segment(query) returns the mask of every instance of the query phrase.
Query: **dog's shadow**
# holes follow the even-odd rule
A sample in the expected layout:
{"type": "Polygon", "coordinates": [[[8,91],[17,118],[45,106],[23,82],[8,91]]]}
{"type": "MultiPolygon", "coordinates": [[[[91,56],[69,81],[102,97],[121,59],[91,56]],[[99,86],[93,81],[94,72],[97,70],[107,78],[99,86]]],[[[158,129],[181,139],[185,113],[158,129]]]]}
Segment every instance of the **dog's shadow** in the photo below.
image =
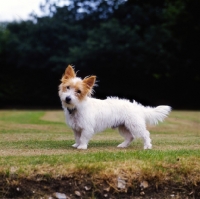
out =
{"type": "MultiPolygon", "coordinates": [[[[68,149],[72,149],[77,150],[77,149],[72,147],[73,144],[75,143],[74,140],[41,140],[43,141],[27,142],[26,141],[26,145],[20,147],[28,149],[51,149],[57,150],[55,149],[64,149],[62,150],[68,149]]],[[[122,150],[124,148],[117,148],[117,146],[122,142],[119,140],[91,140],[88,145],[88,149],[120,149],[122,150]]],[[[130,149],[128,148],[135,149],[140,149],[142,148],[142,144],[140,141],[136,141],[136,142],[131,143],[131,145],[124,149],[130,149]]]]}

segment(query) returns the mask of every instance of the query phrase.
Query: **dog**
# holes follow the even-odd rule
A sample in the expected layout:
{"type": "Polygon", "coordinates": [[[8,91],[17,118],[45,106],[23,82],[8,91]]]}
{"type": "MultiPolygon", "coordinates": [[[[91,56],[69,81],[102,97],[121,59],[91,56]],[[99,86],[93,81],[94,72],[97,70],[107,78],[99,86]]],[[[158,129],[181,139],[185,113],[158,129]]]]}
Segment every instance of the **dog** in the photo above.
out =
{"type": "Polygon", "coordinates": [[[142,138],[144,142],[144,149],[151,149],[152,147],[149,131],[146,128],[146,124],[156,124],[163,121],[167,117],[171,110],[171,106],[146,107],[140,104],[135,101],[131,102],[125,99],[120,99],[117,97],[109,97],[104,100],[97,99],[91,97],[96,80],[96,76],[88,76],[83,79],[77,77],[73,67],[70,64],[66,69],[64,74],[61,79],[61,83],[59,86],[59,95],[62,105],[66,119],[66,123],[71,127],[74,133],[75,138],[75,142],[72,146],[78,149],[87,149],[88,143],[91,138],[95,133],[100,132],[108,128],[118,128],[119,134],[125,139],[122,143],[117,146],[123,148],[128,147],[132,141],[136,138],[142,138]]]}

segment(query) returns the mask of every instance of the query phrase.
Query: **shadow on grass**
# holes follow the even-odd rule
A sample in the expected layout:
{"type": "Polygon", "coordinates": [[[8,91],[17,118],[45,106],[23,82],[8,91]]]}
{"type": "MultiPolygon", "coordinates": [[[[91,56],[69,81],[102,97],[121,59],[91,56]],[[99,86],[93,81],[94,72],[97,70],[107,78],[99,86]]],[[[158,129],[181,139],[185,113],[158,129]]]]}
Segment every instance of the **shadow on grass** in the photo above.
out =
{"type": "MultiPolygon", "coordinates": [[[[65,149],[72,148],[73,143],[74,145],[74,140],[57,140],[59,141],[51,140],[41,140],[43,141],[35,140],[27,140],[29,141],[25,141],[7,142],[0,142],[1,148],[6,149],[65,149]]],[[[96,148],[114,147],[118,147],[116,146],[122,142],[114,140],[110,140],[108,141],[90,141],[89,143],[89,147],[96,148]]]]}

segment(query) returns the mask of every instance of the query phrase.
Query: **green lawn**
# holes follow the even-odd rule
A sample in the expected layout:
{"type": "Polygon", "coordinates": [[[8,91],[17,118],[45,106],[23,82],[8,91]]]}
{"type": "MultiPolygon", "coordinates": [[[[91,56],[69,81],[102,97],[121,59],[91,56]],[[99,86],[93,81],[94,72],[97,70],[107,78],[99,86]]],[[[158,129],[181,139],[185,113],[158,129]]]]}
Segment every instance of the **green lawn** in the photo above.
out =
{"type": "Polygon", "coordinates": [[[133,179],[137,178],[149,180],[155,179],[161,183],[164,179],[176,181],[180,183],[185,179],[194,184],[200,182],[200,112],[184,111],[173,111],[165,122],[153,127],[148,127],[151,133],[153,148],[152,150],[143,150],[143,144],[140,139],[136,140],[126,149],[120,149],[116,147],[123,140],[116,130],[108,129],[103,133],[96,134],[89,144],[88,150],[78,150],[71,147],[74,142],[74,137],[71,129],[66,126],[63,111],[7,111],[2,110],[0,113],[0,171],[1,175],[9,177],[13,172],[19,176],[30,176],[44,174],[53,177],[60,175],[68,175],[81,172],[88,174],[98,175],[99,177],[110,176],[124,176],[133,179]],[[138,178],[137,172],[140,174],[138,178]]]}

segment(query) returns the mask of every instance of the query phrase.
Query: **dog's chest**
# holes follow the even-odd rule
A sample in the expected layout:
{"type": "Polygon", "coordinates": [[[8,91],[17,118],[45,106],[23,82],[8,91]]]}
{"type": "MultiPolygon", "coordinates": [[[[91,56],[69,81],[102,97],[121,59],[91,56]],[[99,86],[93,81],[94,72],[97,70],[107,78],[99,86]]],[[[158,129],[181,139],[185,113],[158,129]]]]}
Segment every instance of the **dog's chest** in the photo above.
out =
{"type": "Polygon", "coordinates": [[[82,129],[80,120],[80,116],[77,114],[67,114],[66,117],[66,122],[72,129],[77,130],[81,130],[82,129]]]}

